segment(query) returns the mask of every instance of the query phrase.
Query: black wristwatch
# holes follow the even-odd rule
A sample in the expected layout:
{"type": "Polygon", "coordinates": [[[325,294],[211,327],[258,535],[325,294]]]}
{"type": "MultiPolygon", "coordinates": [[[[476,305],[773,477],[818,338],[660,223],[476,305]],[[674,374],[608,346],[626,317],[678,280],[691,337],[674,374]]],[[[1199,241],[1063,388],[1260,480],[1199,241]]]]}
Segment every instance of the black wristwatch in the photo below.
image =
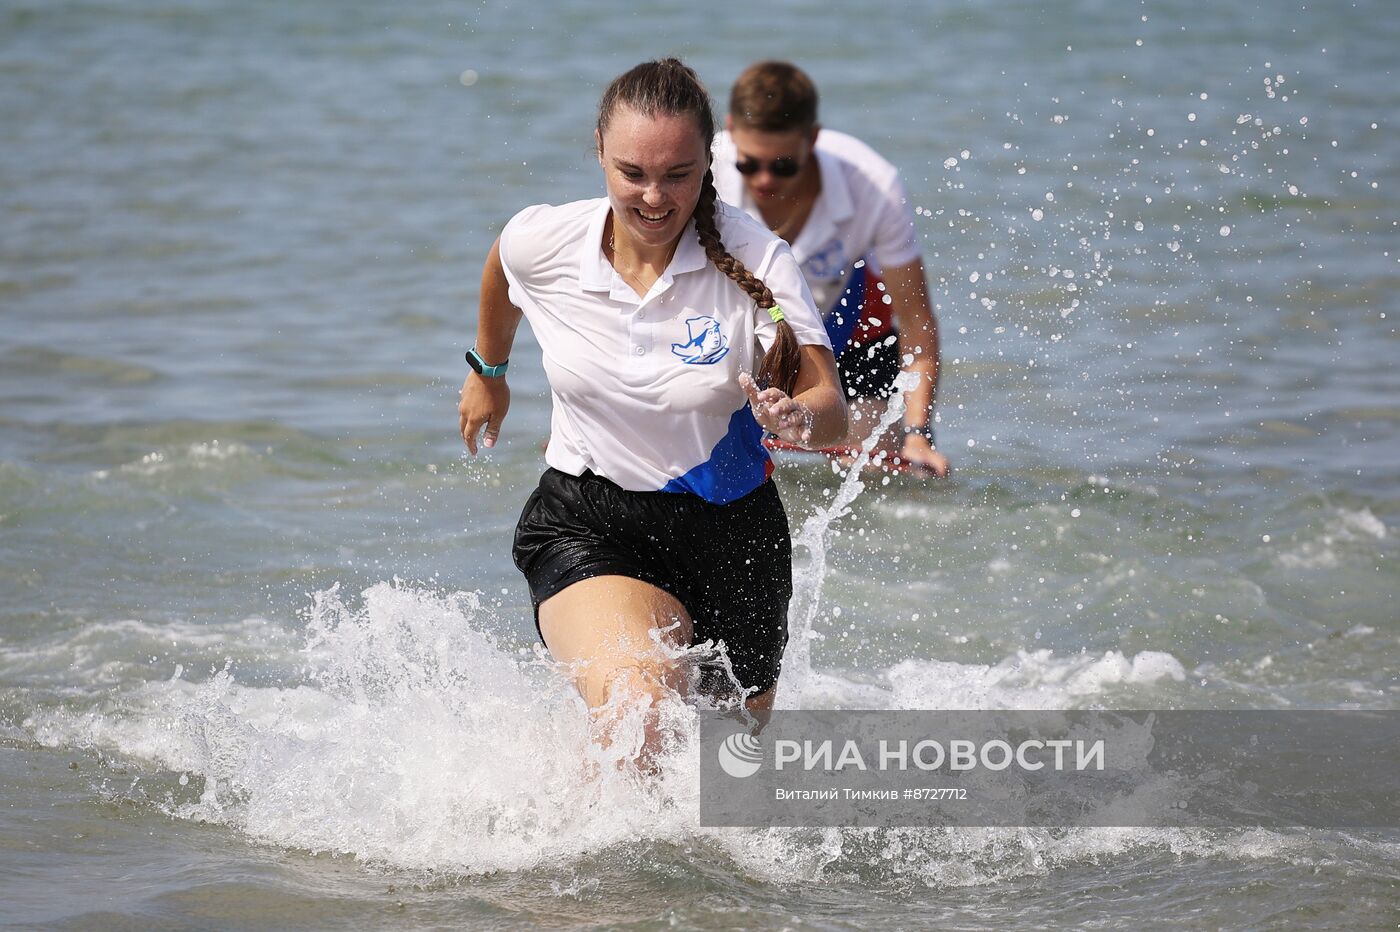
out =
{"type": "Polygon", "coordinates": [[[507,371],[509,360],[504,361],[498,365],[493,366],[486,363],[479,354],[475,347],[465,352],[466,361],[473,371],[484,377],[491,378],[504,376],[507,371]]]}
{"type": "Polygon", "coordinates": [[[903,436],[907,436],[915,434],[922,436],[929,442],[930,446],[936,446],[934,430],[932,422],[923,425],[913,426],[903,426],[903,436]]]}

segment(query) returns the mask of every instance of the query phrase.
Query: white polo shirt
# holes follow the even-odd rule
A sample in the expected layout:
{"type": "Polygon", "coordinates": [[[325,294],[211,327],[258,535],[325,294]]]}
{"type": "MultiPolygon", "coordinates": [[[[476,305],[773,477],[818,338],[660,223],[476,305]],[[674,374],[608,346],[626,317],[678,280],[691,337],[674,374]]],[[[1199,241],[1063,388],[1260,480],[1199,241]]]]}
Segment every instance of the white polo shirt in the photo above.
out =
{"type": "MultiPolygon", "coordinates": [[[[553,405],[547,463],[574,476],[589,470],[631,491],[691,492],[719,505],[756,490],[773,469],[738,378],[740,372],[754,373],[777,328],[743,291],[707,260],[691,222],[683,234],[670,264],[645,297],[639,297],[603,254],[603,232],[610,208],[606,197],[557,206],[536,205],[517,213],[500,235],[500,251],[512,303],[522,310],[541,347],[553,405]]],[[[717,202],[716,223],[726,248],[769,287],[801,343],[830,346],[804,280],[787,244],[735,208],[717,202]]]]}
{"type": "MultiPolygon", "coordinates": [[[[814,149],[821,173],[822,187],[805,224],[791,247],[840,355],[865,302],[865,273],[878,274],[881,267],[902,266],[921,256],[914,215],[896,168],[866,144],[847,134],[824,128],[819,131],[814,149]],[[866,264],[858,269],[854,263],[862,258],[866,264]]],[[[735,166],[737,151],[728,132],[721,132],[715,139],[713,171],[719,196],[761,222],[762,216],[735,166]]],[[[887,318],[871,333],[888,331],[888,310],[884,303],[871,302],[865,315],[887,318]]]]}

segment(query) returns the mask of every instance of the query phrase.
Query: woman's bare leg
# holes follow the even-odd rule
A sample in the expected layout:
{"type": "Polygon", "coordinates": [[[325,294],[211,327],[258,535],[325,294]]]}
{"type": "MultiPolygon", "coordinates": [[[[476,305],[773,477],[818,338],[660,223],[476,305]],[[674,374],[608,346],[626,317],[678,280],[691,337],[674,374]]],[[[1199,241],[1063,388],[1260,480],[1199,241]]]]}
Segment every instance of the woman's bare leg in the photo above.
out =
{"type": "MultiPolygon", "coordinates": [[[[663,697],[684,691],[685,675],[656,639],[673,649],[689,647],[693,625],[684,607],[673,596],[645,582],[626,576],[602,576],[574,583],[539,605],[540,632],[553,658],[573,666],[575,683],[586,703],[595,713],[621,692],[624,706],[642,705],[653,709],[663,697]]],[[[648,716],[644,744],[638,759],[638,765],[647,770],[663,742],[655,712],[648,716]]],[[[606,739],[607,722],[600,722],[606,739]]]]}
{"type": "Polygon", "coordinates": [[[769,711],[773,708],[773,704],[776,696],[777,685],[775,684],[766,691],[749,697],[745,700],[745,705],[748,711],[752,712],[759,711],[769,711]]]}

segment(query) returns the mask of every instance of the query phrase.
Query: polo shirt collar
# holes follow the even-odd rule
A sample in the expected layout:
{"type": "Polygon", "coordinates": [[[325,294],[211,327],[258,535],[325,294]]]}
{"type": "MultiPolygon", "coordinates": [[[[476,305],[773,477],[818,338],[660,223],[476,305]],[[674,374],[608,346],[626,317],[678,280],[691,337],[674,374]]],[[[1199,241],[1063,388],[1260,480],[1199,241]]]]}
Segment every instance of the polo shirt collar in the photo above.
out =
{"type": "Polygon", "coordinates": [[[682,234],[675,253],[665,272],[665,277],[672,278],[677,275],[702,269],[709,262],[699,241],[695,223],[692,218],[688,223],[682,234]]]}
{"type": "Polygon", "coordinates": [[[821,189],[809,217],[797,239],[792,245],[795,259],[800,263],[806,260],[810,255],[826,246],[831,237],[837,233],[840,224],[849,219],[854,214],[854,206],[846,176],[838,159],[821,149],[814,150],[821,173],[821,189]]]}
{"type": "Polygon", "coordinates": [[[827,208],[833,221],[839,223],[846,220],[854,214],[854,207],[847,179],[840,162],[834,155],[818,149],[816,153],[821,171],[822,183],[822,192],[827,200],[827,208]]]}
{"type": "Polygon", "coordinates": [[[579,278],[580,287],[584,290],[606,292],[610,290],[615,271],[605,256],[603,249],[602,238],[611,204],[607,198],[601,198],[589,220],[587,231],[581,251],[579,278]]]}
{"type": "MultiPolygon", "coordinates": [[[[603,251],[602,237],[611,206],[607,198],[602,198],[594,214],[590,217],[580,262],[579,279],[580,287],[585,291],[611,292],[617,274],[603,251]]],[[[697,235],[693,218],[683,231],[675,252],[662,277],[668,284],[677,275],[702,269],[708,261],[697,235]]]]}

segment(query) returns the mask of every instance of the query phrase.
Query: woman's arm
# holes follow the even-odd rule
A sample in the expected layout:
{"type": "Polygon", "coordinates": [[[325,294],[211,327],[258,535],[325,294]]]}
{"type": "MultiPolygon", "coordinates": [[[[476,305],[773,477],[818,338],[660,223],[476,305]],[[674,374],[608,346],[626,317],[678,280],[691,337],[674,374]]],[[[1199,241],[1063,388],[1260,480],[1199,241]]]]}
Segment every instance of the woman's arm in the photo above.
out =
{"type": "Polygon", "coordinates": [[[846,403],[841,391],[835,359],[831,351],[820,345],[809,344],[801,346],[801,362],[793,398],[774,388],[760,390],[747,373],[740,376],[741,383],[749,397],[754,416],[760,425],[783,441],[813,448],[819,448],[835,444],[845,437],[848,431],[848,413],[846,403]]]}
{"type": "MultiPolygon", "coordinates": [[[[498,365],[508,360],[522,313],[510,301],[508,283],[500,256],[499,237],[489,252],[482,274],[476,348],[478,354],[490,365],[498,365]]],[[[487,378],[471,371],[464,382],[459,403],[459,430],[470,452],[477,454],[477,433],[486,426],[482,446],[490,448],[495,445],[510,402],[509,390],[504,376],[487,378]]]]}

